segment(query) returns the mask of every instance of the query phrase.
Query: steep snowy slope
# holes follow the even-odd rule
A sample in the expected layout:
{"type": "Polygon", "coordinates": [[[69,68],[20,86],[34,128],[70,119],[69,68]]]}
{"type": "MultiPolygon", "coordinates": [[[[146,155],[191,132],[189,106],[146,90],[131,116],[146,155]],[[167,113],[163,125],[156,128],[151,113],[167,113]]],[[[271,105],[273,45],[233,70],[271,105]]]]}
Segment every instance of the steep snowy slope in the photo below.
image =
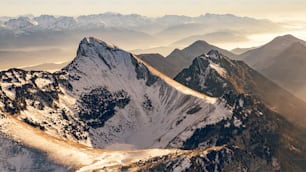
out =
{"type": "MultiPolygon", "coordinates": [[[[99,147],[111,144],[130,144],[138,148],[155,147],[165,147],[176,137],[181,137],[185,139],[182,135],[190,131],[189,126],[199,125],[199,126],[217,122],[222,119],[231,116],[231,112],[225,108],[222,102],[206,97],[199,98],[182,94],[188,88],[182,88],[179,90],[173,87],[171,82],[167,82],[167,78],[163,76],[148,70],[146,66],[136,60],[138,59],[132,55],[104,42],[92,38],[82,40],[78,53],[78,57],[65,69],[69,74],[74,94],[81,97],[81,111],[80,118],[87,121],[87,126],[93,127],[89,132],[93,136],[91,141],[93,145],[99,147]],[[95,113],[91,106],[101,107],[100,103],[108,104],[105,108],[109,108],[104,112],[95,113]],[[186,113],[196,106],[203,108],[192,115],[186,113]],[[105,98],[100,102],[96,102],[94,94],[101,94],[105,98]],[[211,111],[210,109],[216,109],[211,111]]],[[[188,91],[192,94],[192,91],[188,91]]]]}
{"type": "Polygon", "coordinates": [[[118,145],[124,145],[129,148],[133,147],[138,148],[166,147],[170,144],[174,147],[180,147],[185,140],[192,135],[195,129],[209,124],[213,124],[223,119],[231,117],[232,112],[225,105],[222,101],[198,93],[181,85],[162,75],[152,68],[148,69],[137,57],[112,45],[94,38],[86,38],[81,41],[76,58],[65,68],[61,71],[53,74],[45,72],[28,72],[17,69],[6,71],[0,73],[1,85],[1,110],[12,115],[16,115],[17,118],[55,137],[76,141],[89,146],[98,147],[112,147],[118,145]]]}
{"type": "Polygon", "coordinates": [[[3,119],[1,125],[4,129],[1,131],[12,137],[10,138],[1,135],[1,148],[4,148],[1,152],[3,159],[0,164],[1,171],[6,171],[10,170],[17,171],[19,170],[24,171],[73,171],[77,170],[82,171],[91,171],[100,169],[112,169],[115,171],[122,166],[128,166],[139,161],[146,161],[151,159],[174,154],[179,155],[187,153],[192,151],[185,151],[174,149],[156,149],[134,150],[121,150],[117,151],[101,149],[96,149],[62,139],[57,139],[23,123],[13,117],[8,117],[3,119]],[[63,166],[55,165],[54,162],[61,164],[63,166]],[[19,144],[11,139],[18,140],[19,144]]]}
{"type": "Polygon", "coordinates": [[[0,169],[4,170],[17,168],[23,171],[34,171],[45,171],[49,169],[53,171],[67,170],[59,166],[54,166],[52,161],[62,164],[70,170],[85,171],[149,171],[153,170],[164,171],[178,171],[192,169],[210,172],[214,169],[221,171],[223,169],[242,170],[250,160],[245,161],[246,163],[241,162],[241,155],[246,159],[245,153],[237,148],[225,146],[212,146],[208,148],[203,148],[192,150],[166,149],[123,150],[115,150],[95,149],[71,142],[53,138],[36,129],[31,127],[16,119],[10,117],[3,120],[6,133],[11,135],[16,139],[32,147],[30,151],[35,152],[34,156],[22,149],[17,151],[13,141],[10,141],[9,147],[5,144],[1,145],[7,150],[5,152],[1,152],[8,160],[1,163],[4,164],[0,169]],[[46,154],[50,160],[46,161],[46,154]],[[45,152],[43,155],[40,151],[45,152]]]}

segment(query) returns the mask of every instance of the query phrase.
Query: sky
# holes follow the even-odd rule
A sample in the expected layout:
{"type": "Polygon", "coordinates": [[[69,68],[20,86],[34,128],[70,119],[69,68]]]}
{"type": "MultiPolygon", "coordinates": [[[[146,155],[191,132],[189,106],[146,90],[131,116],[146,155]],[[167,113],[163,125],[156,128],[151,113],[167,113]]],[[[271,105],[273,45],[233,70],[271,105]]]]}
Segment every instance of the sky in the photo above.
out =
{"type": "Polygon", "coordinates": [[[241,16],[246,16],[258,18],[266,18],[277,21],[288,20],[302,20],[306,19],[306,0],[0,0],[0,16],[15,16],[27,14],[40,15],[40,14],[63,15],[74,16],[107,12],[116,12],[124,14],[136,13],[139,14],[152,17],[161,16],[168,14],[184,15],[191,16],[198,16],[207,13],[215,13],[222,14],[229,13],[241,16]]]}

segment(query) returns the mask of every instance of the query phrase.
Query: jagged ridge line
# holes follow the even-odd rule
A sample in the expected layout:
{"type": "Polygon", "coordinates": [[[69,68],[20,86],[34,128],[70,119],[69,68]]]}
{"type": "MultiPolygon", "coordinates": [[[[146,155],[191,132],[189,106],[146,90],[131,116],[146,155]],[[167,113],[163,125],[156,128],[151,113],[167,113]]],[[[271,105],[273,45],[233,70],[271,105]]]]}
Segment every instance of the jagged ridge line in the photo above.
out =
{"type": "Polygon", "coordinates": [[[148,69],[151,73],[159,77],[169,85],[176,89],[178,91],[186,95],[190,95],[198,98],[206,100],[212,103],[215,103],[217,99],[206,95],[196,91],[183,85],[169,77],[163,74],[159,71],[147,63],[142,60],[138,57],[136,55],[132,54],[133,57],[140,63],[144,64],[148,69]]]}

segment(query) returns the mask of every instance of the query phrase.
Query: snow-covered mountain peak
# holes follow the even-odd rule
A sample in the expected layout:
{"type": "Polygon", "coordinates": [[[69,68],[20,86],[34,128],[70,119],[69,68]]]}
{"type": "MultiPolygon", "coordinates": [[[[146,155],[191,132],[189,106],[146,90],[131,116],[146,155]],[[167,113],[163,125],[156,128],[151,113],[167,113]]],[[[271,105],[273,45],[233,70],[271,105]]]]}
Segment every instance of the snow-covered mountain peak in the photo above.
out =
{"type": "Polygon", "coordinates": [[[7,28],[14,29],[18,31],[22,31],[21,30],[30,28],[34,26],[38,25],[38,23],[30,18],[28,17],[20,17],[16,19],[11,19],[5,22],[4,24],[7,28]]]}
{"type": "Polygon", "coordinates": [[[80,42],[76,57],[73,62],[65,68],[70,71],[74,69],[78,69],[78,71],[83,71],[81,72],[89,74],[98,73],[102,73],[112,69],[117,68],[117,70],[113,70],[113,72],[118,72],[122,73],[123,71],[127,72],[127,70],[134,70],[131,59],[132,55],[130,53],[120,49],[116,46],[112,44],[102,40],[92,37],[86,37],[80,42]],[[92,71],[95,67],[96,71],[92,71]],[[103,71],[100,70],[103,69],[103,71]]]}
{"type": "Polygon", "coordinates": [[[86,37],[80,42],[81,46],[83,44],[94,46],[102,46],[106,48],[108,48],[115,49],[116,47],[116,46],[103,40],[93,37],[86,37]]]}
{"type": "Polygon", "coordinates": [[[225,90],[228,90],[228,75],[232,72],[228,70],[228,65],[233,65],[229,58],[223,55],[216,50],[210,50],[207,54],[203,54],[195,58],[192,63],[190,67],[185,69],[174,78],[175,80],[188,86],[194,85],[198,86],[196,90],[206,94],[213,97],[219,97],[223,95],[225,90]]]}
{"type": "Polygon", "coordinates": [[[99,56],[99,54],[102,55],[101,53],[108,51],[115,51],[119,50],[116,46],[112,44],[102,40],[92,37],[86,37],[80,42],[79,47],[77,53],[77,57],[83,56],[84,57],[92,57],[99,56]]]}
{"type": "Polygon", "coordinates": [[[207,53],[208,54],[203,55],[205,59],[207,59],[212,63],[216,63],[214,64],[220,65],[225,67],[227,64],[231,64],[233,63],[231,59],[219,51],[214,49],[213,49],[211,50],[207,53]]]}
{"type": "Polygon", "coordinates": [[[200,65],[203,60],[207,62],[207,64],[220,64],[222,60],[224,60],[226,57],[218,51],[213,49],[208,52],[208,53],[200,55],[200,56],[195,57],[192,64],[196,64],[200,65]]]}
{"type": "Polygon", "coordinates": [[[207,57],[208,56],[211,58],[215,59],[219,59],[221,55],[220,55],[219,51],[215,50],[211,50],[207,53],[207,57]]]}

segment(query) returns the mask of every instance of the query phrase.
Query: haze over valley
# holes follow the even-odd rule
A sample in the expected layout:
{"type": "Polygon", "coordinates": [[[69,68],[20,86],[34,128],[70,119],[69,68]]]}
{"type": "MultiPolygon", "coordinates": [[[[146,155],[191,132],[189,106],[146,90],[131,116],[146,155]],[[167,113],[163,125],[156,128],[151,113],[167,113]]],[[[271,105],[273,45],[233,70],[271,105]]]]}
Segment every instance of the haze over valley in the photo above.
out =
{"type": "Polygon", "coordinates": [[[225,49],[257,47],[262,45],[277,36],[287,33],[292,33],[302,38],[306,38],[302,31],[306,26],[302,22],[288,23],[275,22],[265,19],[259,19],[248,17],[242,17],[229,14],[211,14],[209,13],[194,17],[175,15],[167,15],[159,17],[148,17],[136,14],[125,15],[118,13],[100,13],[102,14],[84,15],[75,17],[46,15],[35,16],[31,15],[16,17],[4,17],[0,18],[1,23],[0,30],[0,57],[3,62],[0,66],[2,70],[14,67],[24,67],[38,65],[45,63],[61,63],[70,61],[75,55],[74,51],[79,40],[87,35],[100,37],[136,54],[151,53],[159,53],[165,56],[169,55],[175,48],[184,48],[198,40],[202,40],[225,49]]]}

